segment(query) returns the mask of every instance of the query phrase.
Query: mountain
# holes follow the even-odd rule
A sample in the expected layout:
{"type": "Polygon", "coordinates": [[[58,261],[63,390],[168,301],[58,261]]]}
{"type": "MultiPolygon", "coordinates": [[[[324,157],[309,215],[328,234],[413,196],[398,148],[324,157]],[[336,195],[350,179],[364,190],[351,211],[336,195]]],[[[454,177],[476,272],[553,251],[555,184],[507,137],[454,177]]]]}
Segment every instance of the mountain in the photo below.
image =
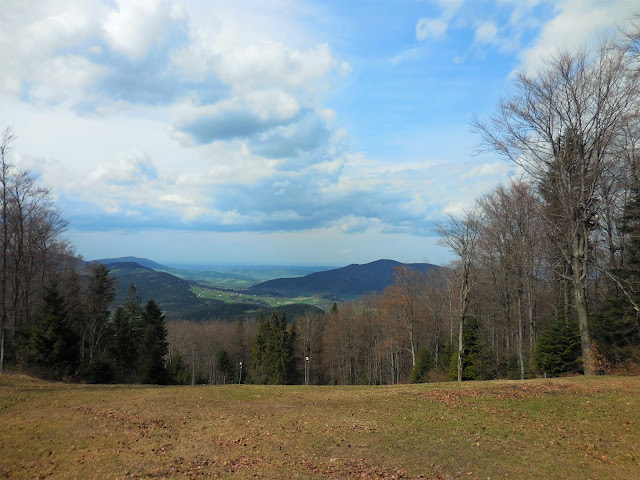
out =
{"type": "Polygon", "coordinates": [[[193,281],[199,284],[219,287],[244,289],[252,285],[276,278],[289,277],[300,277],[313,272],[327,270],[334,267],[312,266],[244,266],[222,265],[174,264],[167,265],[161,264],[146,258],[127,256],[128,257],[108,258],[96,260],[88,263],[114,264],[119,263],[136,263],[142,266],[158,271],[162,271],[183,279],[193,281]]]}
{"type": "Polygon", "coordinates": [[[405,265],[423,272],[428,270],[442,268],[438,266],[426,263],[404,264],[396,261],[384,259],[361,265],[354,264],[341,268],[312,273],[303,277],[295,278],[283,278],[271,280],[253,286],[248,289],[248,293],[266,295],[264,294],[292,297],[303,295],[321,294],[344,299],[350,299],[375,292],[380,292],[393,283],[394,268],[405,265]]]}
{"type": "Polygon", "coordinates": [[[128,262],[117,259],[111,263],[109,259],[99,261],[109,269],[111,274],[116,280],[116,292],[115,305],[121,305],[127,297],[130,285],[135,284],[137,293],[144,305],[151,297],[168,313],[176,313],[191,309],[204,302],[190,289],[197,283],[185,280],[165,272],[157,271],[149,267],[133,262],[128,262]]]}
{"type": "MultiPolygon", "coordinates": [[[[198,284],[193,281],[180,278],[167,272],[158,271],[135,262],[124,261],[125,258],[136,258],[134,257],[123,257],[116,259],[105,259],[98,261],[109,268],[111,274],[116,280],[116,297],[113,303],[113,307],[123,304],[128,295],[131,283],[136,286],[137,294],[143,305],[152,297],[166,314],[168,319],[181,319],[201,322],[211,320],[234,321],[241,317],[256,317],[261,313],[267,317],[273,310],[279,313],[286,313],[288,318],[292,319],[308,312],[317,314],[323,311],[312,305],[289,305],[273,308],[264,303],[227,303],[220,300],[199,298],[190,288],[198,284]]],[[[147,265],[151,264],[160,265],[150,260],[143,259],[147,265]]]]}
{"type": "Polygon", "coordinates": [[[147,268],[155,270],[166,271],[170,270],[170,268],[164,265],[158,263],[146,258],[135,257],[131,256],[125,257],[111,258],[95,260],[89,263],[99,263],[105,265],[119,264],[126,263],[134,263],[147,268]]]}

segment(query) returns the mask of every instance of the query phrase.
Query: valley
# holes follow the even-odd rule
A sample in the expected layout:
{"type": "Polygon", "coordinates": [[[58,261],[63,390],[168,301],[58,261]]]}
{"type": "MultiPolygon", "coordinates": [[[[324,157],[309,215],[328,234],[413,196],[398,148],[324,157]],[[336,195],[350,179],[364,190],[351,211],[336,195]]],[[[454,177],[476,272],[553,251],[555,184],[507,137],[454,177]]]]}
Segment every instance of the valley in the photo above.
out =
{"type": "MultiPolygon", "coordinates": [[[[239,317],[255,317],[261,314],[268,314],[273,310],[286,314],[290,318],[306,313],[328,311],[334,304],[355,299],[376,292],[380,293],[392,283],[395,269],[405,264],[391,260],[379,260],[361,265],[355,264],[339,268],[316,266],[211,266],[186,265],[167,266],[145,258],[131,257],[121,257],[93,261],[106,265],[117,282],[114,305],[121,305],[130,294],[130,286],[135,284],[137,297],[144,303],[153,297],[169,319],[181,319],[202,322],[210,320],[234,321],[239,317]]],[[[409,264],[413,268],[423,271],[442,268],[431,264],[409,264]]]]}
{"type": "Polygon", "coordinates": [[[203,285],[199,285],[191,288],[194,293],[200,298],[217,300],[229,303],[253,303],[275,307],[289,305],[313,305],[325,311],[329,310],[335,301],[330,299],[325,299],[320,296],[308,296],[286,297],[252,294],[246,290],[229,288],[225,289],[213,287],[208,287],[203,285]]]}

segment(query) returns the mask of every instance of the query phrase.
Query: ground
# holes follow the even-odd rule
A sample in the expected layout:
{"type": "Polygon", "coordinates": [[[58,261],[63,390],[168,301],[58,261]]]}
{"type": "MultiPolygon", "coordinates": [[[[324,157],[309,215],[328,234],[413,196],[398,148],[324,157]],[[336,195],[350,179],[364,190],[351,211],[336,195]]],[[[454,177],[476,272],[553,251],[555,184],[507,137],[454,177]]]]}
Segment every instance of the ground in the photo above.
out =
{"type": "Polygon", "coordinates": [[[242,385],[181,387],[101,386],[50,383],[16,375],[0,375],[0,477],[14,478],[352,478],[494,479],[498,478],[557,479],[587,479],[640,478],[640,377],[576,377],[567,379],[426,384],[377,387],[250,386],[242,385]]]}

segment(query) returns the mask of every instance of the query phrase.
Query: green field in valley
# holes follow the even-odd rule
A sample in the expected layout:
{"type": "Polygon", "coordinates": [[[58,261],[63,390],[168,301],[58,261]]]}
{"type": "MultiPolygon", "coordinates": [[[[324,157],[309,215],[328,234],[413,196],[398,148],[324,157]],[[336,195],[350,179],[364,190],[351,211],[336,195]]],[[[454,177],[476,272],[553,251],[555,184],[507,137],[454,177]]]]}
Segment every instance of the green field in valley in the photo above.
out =
{"type": "Polygon", "coordinates": [[[254,302],[259,303],[265,303],[272,307],[295,304],[307,304],[316,306],[326,311],[330,309],[334,302],[333,300],[328,300],[312,296],[288,297],[283,297],[256,295],[245,293],[241,290],[236,290],[209,288],[201,286],[195,286],[190,289],[201,298],[214,299],[230,303],[254,302]]]}
{"type": "Polygon", "coordinates": [[[541,479],[640,479],[640,377],[576,377],[567,379],[426,384],[376,387],[253,386],[243,385],[179,387],[107,386],[48,383],[21,376],[0,375],[0,477],[18,479],[47,478],[289,478],[312,479],[318,478],[541,479]]]}

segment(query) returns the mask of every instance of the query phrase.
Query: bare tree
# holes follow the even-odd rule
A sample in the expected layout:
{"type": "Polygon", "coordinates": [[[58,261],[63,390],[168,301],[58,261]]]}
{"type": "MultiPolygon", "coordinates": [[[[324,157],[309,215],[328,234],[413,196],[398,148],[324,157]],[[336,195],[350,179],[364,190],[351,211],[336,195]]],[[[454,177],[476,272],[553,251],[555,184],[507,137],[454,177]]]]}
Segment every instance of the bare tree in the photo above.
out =
{"type": "Polygon", "coordinates": [[[8,157],[12,144],[16,138],[10,126],[3,131],[0,143],[0,195],[2,221],[2,270],[0,280],[0,299],[2,312],[0,318],[0,372],[2,372],[4,367],[6,336],[7,319],[8,317],[7,302],[8,264],[7,260],[9,243],[9,238],[7,217],[8,211],[8,202],[10,186],[10,171],[12,166],[9,162],[8,157]]]}
{"type": "Polygon", "coordinates": [[[449,248],[458,258],[458,263],[454,269],[459,282],[460,294],[460,320],[458,344],[458,354],[457,371],[458,381],[462,381],[463,366],[462,362],[463,346],[463,332],[465,320],[468,314],[470,295],[472,287],[472,281],[471,274],[475,251],[479,236],[480,219],[478,213],[474,211],[468,211],[461,220],[450,216],[448,222],[437,226],[437,230],[441,237],[439,242],[449,248]]]}
{"type": "Polygon", "coordinates": [[[416,366],[417,332],[420,323],[423,317],[422,312],[421,298],[424,290],[424,276],[417,270],[405,265],[395,268],[393,277],[395,282],[384,291],[383,301],[386,305],[389,312],[394,319],[398,320],[406,332],[409,345],[408,349],[411,356],[412,367],[416,366]]]}
{"type": "Polygon", "coordinates": [[[640,92],[638,85],[638,71],[633,68],[632,60],[627,51],[616,48],[611,42],[603,42],[595,54],[590,54],[585,48],[574,53],[564,51],[547,61],[544,68],[535,76],[522,73],[517,76],[514,94],[500,102],[497,113],[485,122],[476,119],[473,124],[482,136],[486,147],[507,157],[522,167],[539,186],[550,208],[543,211],[555,244],[570,270],[568,276],[572,287],[574,303],[580,329],[584,372],[588,374],[594,373],[586,291],[590,245],[590,235],[602,210],[601,193],[607,189],[607,166],[615,159],[612,154],[614,141],[633,116],[637,115],[640,92]]]}
{"type": "Polygon", "coordinates": [[[304,372],[305,386],[311,383],[311,367],[317,363],[316,355],[320,353],[321,339],[325,321],[325,316],[313,313],[308,313],[297,319],[296,328],[297,333],[296,338],[297,348],[304,366],[304,372]]]}

